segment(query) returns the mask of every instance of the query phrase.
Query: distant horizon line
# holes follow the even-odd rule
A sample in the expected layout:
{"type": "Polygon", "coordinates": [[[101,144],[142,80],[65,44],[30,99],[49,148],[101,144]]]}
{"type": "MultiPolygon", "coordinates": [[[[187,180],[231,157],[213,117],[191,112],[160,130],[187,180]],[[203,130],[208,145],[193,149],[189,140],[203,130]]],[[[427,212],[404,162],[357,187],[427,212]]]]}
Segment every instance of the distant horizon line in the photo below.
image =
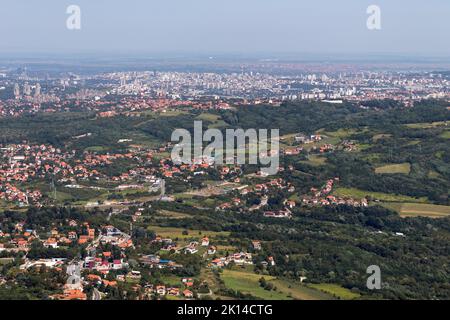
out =
{"type": "Polygon", "coordinates": [[[357,57],[361,59],[369,57],[372,58],[406,58],[429,59],[446,59],[450,60],[450,53],[431,53],[409,52],[373,52],[368,51],[354,52],[325,52],[303,51],[256,51],[252,52],[236,51],[207,51],[203,52],[187,51],[121,51],[117,50],[67,51],[43,51],[39,50],[33,51],[13,51],[4,51],[0,50],[0,57],[7,57],[18,56],[31,58],[44,56],[51,57],[70,57],[76,55],[88,56],[129,57],[163,58],[169,56],[170,58],[191,57],[210,57],[214,58],[225,57],[234,57],[238,56],[246,58],[263,58],[267,59],[288,58],[310,58],[313,56],[332,58],[353,58],[357,57]]]}

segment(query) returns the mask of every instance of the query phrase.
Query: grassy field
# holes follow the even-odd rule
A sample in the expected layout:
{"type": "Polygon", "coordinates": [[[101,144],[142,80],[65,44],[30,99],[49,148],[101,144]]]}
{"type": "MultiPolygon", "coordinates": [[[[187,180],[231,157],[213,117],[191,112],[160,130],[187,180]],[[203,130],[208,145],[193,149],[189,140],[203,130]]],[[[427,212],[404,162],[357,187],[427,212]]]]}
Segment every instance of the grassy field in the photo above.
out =
{"type": "MultiPolygon", "coordinates": [[[[232,270],[224,270],[221,278],[224,282],[226,287],[239,292],[249,294],[258,298],[266,300],[288,300],[292,299],[287,294],[273,290],[269,291],[262,288],[259,283],[259,279],[263,276],[252,273],[232,270]]],[[[275,278],[270,276],[264,276],[266,281],[275,280],[275,278]]]]}
{"type": "Polygon", "coordinates": [[[309,155],[308,160],[306,161],[301,161],[301,163],[309,164],[310,165],[315,166],[319,166],[324,165],[326,161],[326,157],[319,155],[309,155]]]}
{"type": "Polygon", "coordinates": [[[230,232],[218,232],[199,230],[187,230],[189,235],[184,235],[183,233],[186,229],[170,227],[148,226],[147,229],[153,231],[158,235],[162,237],[175,238],[183,239],[195,237],[201,237],[206,236],[210,237],[223,236],[229,236],[230,232]]]}
{"type": "Polygon", "coordinates": [[[103,152],[108,150],[108,148],[104,146],[92,146],[85,148],[85,151],[88,152],[103,152]]]}
{"type": "Polygon", "coordinates": [[[14,261],[14,258],[0,258],[0,265],[5,265],[10,263],[14,261]]]}
{"type": "Polygon", "coordinates": [[[255,274],[250,271],[224,270],[220,278],[224,281],[226,287],[244,293],[263,299],[284,300],[294,299],[301,300],[330,300],[334,299],[333,295],[317,289],[308,287],[297,282],[290,281],[283,279],[279,279],[272,276],[255,274]],[[276,290],[268,291],[260,287],[259,280],[263,276],[265,280],[273,284],[276,290]]]}
{"type": "Polygon", "coordinates": [[[158,116],[165,117],[174,117],[185,114],[188,114],[188,112],[183,110],[165,110],[164,112],[160,112],[159,111],[158,116]]]}
{"type": "Polygon", "coordinates": [[[446,139],[450,139],[450,131],[446,131],[440,135],[440,137],[446,139]]]}
{"type": "Polygon", "coordinates": [[[158,213],[158,217],[176,219],[191,218],[191,216],[190,215],[172,211],[164,210],[160,210],[158,213]]]}
{"type": "Polygon", "coordinates": [[[410,217],[421,216],[435,218],[445,217],[450,215],[450,206],[445,206],[429,204],[411,203],[388,203],[383,205],[388,208],[396,211],[403,217],[410,217]]]}
{"type": "Polygon", "coordinates": [[[399,195],[376,192],[366,191],[354,188],[350,188],[338,187],[333,192],[333,194],[342,197],[365,198],[363,197],[369,196],[375,199],[386,202],[406,202],[423,203],[427,201],[426,197],[417,199],[415,198],[403,195],[399,195]]]}
{"type": "Polygon", "coordinates": [[[353,135],[359,132],[363,132],[367,130],[363,130],[359,131],[355,129],[344,129],[342,128],[338,130],[333,132],[323,132],[324,135],[331,137],[340,138],[344,139],[348,138],[353,135]]]}
{"type": "Polygon", "coordinates": [[[409,174],[411,169],[411,167],[410,163],[403,163],[399,164],[395,164],[385,165],[380,167],[376,167],[375,172],[379,174],[394,174],[398,173],[403,174],[409,174]]]}
{"type": "Polygon", "coordinates": [[[439,127],[444,126],[449,123],[446,121],[439,121],[441,122],[423,123],[417,123],[407,124],[405,125],[409,128],[416,129],[425,129],[439,127]]]}
{"type": "Polygon", "coordinates": [[[181,277],[178,277],[174,275],[165,275],[160,278],[163,283],[170,286],[178,286],[182,284],[181,277]]]}
{"type": "Polygon", "coordinates": [[[380,133],[381,134],[377,134],[372,137],[372,140],[375,142],[381,139],[390,138],[392,137],[392,134],[388,134],[380,133]]]}
{"type": "Polygon", "coordinates": [[[340,299],[349,300],[355,299],[360,297],[360,295],[338,285],[334,284],[310,284],[309,287],[328,293],[340,299]]]}
{"type": "Polygon", "coordinates": [[[197,120],[208,121],[212,123],[212,124],[209,125],[208,128],[221,128],[227,126],[226,122],[222,120],[220,116],[218,115],[213,114],[209,113],[203,113],[196,117],[197,120]]]}
{"type": "Polygon", "coordinates": [[[203,113],[196,117],[197,120],[201,120],[206,121],[215,122],[221,119],[219,115],[217,115],[209,113],[203,113]]]}
{"type": "Polygon", "coordinates": [[[322,291],[310,288],[305,285],[287,280],[276,279],[271,281],[278,289],[294,299],[299,300],[332,300],[335,298],[329,294],[322,291]]]}

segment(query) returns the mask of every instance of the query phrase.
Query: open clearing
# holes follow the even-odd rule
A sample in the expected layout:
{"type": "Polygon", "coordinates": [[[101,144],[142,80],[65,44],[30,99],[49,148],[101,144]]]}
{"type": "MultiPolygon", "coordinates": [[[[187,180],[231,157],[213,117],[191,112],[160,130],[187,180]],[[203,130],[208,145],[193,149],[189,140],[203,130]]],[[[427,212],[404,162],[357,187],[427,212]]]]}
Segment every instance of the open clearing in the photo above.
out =
{"type": "Polygon", "coordinates": [[[374,198],[374,199],[386,202],[406,202],[423,203],[428,200],[425,198],[420,198],[418,199],[411,197],[403,195],[399,195],[376,192],[367,191],[354,188],[350,188],[338,187],[333,192],[333,194],[342,197],[363,198],[367,196],[374,198]]]}
{"type": "Polygon", "coordinates": [[[392,138],[392,134],[391,134],[379,133],[381,134],[377,134],[372,137],[372,139],[375,143],[376,142],[381,139],[392,138]]]}
{"type": "Polygon", "coordinates": [[[275,278],[270,276],[264,275],[266,276],[251,273],[232,270],[224,270],[222,274],[221,273],[221,278],[224,282],[226,287],[231,289],[245,294],[249,294],[255,297],[266,300],[288,300],[292,299],[285,294],[274,290],[270,291],[266,290],[260,286],[259,281],[260,277],[264,277],[266,281],[274,280],[275,278]]]}
{"type": "Polygon", "coordinates": [[[396,173],[403,174],[409,174],[411,169],[411,167],[410,163],[403,163],[399,164],[392,164],[386,165],[379,167],[376,168],[375,171],[377,174],[398,174],[396,173]]]}
{"type": "Polygon", "coordinates": [[[360,297],[360,295],[338,285],[334,284],[312,284],[308,285],[308,286],[325,292],[333,295],[341,299],[350,300],[355,299],[360,297]]]}
{"type": "Polygon", "coordinates": [[[336,299],[331,295],[319,290],[313,289],[299,283],[294,282],[286,280],[277,279],[271,281],[278,289],[294,299],[301,300],[331,300],[336,299]]]}
{"type": "Polygon", "coordinates": [[[435,205],[431,204],[409,203],[390,203],[388,204],[382,204],[386,207],[396,211],[403,217],[412,217],[421,216],[425,217],[438,218],[445,217],[450,215],[450,206],[435,205]]]}
{"type": "Polygon", "coordinates": [[[224,282],[226,287],[244,293],[263,299],[287,300],[291,299],[304,300],[330,300],[335,298],[333,296],[325,292],[308,287],[299,283],[282,279],[278,279],[272,276],[256,274],[249,272],[230,270],[224,270],[220,277],[224,282]],[[268,283],[272,283],[276,289],[271,291],[266,290],[260,286],[259,280],[262,276],[268,283]]]}
{"type": "Polygon", "coordinates": [[[450,139],[450,131],[446,131],[440,135],[440,137],[446,139],[450,139]]]}
{"type": "Polygon", "coordinates": [[[190,215],[177,212],[165,210],[161,210],[158,212],[158,216],[161,217],[174,219],[178,219],[191,218],[191,216],[190,215]]]}
{"type": "Polygon", "coordinates": [[[206,236],[210,237],[225,236],[229,236],[230,232],[217,232],[201,230],[188,230],[188,235],[182,233],[187,229],[180,228],[168,227],[152,226],[148,226],[147,230],[151,230],[161,237],[176,238],[182,239],[200,237],[206,236]]]}
{"type": "Polygon", "coordinates": [[[308,160],[299,162],[307,164],[314,166],[319,166],[324,165],[327,159],[326,157],[319,155],[309,155],[308,158],[308,160]]]}
{"type": "Polygon", "coordinates": [[[14,262],[14,258],[0,258],[0,265],[4,265],[14,262]]]}
{"type": "Polygon", "coordinates": [[[426,129],[438,127],[446,126],[448,125],[448,121],[438,121],[440,122],[424,123],[415,123],[407,124],[405,125],[409,128],[416,129],[426,129]]]}

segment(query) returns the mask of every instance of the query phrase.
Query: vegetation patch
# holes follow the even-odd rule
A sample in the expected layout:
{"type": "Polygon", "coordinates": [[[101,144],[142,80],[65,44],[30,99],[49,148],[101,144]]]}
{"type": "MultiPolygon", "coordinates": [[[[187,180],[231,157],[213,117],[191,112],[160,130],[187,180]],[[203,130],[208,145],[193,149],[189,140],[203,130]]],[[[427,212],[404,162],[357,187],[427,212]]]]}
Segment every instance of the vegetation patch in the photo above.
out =
{"type": "Polygon", "coordinates": [[[324,165],[326,161],[326,157],[318,155],[310,155],[306,161],[301,161],[301,163],[310,164],[308,165],[316,166],[320,166],[324,165]]]}
{"type": "Polygon", "coordinates": [[[301,300],[331,300],[335,298],[332,295],[316,289],[308,287],[299,283],[294,282],[280,279],[276,279],[271,281],[277,288],[288,295],[294,299],[301,300]]]}
{"type": "Polygon", "coordinates": [[[446,139],[450,139],[450,131],[446,131],[440,135],[440,137],[446,139]]]}
{"type": "Polygon", "coordinates": [[[409,174],[411,169],[411,167],[410,163],[403,163],[399,164],[392,164],[379,167],[375,168],[375,172],[379,174],[409,174]]]}
{"type": "Polygon", "coordinates": [[[396,211],[403,217],[414,217],[419,216],[435,218],[445,217],[450,215],[450,206],[435,205],[431,204],[409,203],[391,203],[387,204],[382,204],[386,207],[396,211]]]}
{"type": "Polygon", "coordinates": [[[263,278],[268,282],[276,278],[269,276],[264,276],[248,272],[244,272],[232,270],[224,270],[220,278],[224,281],[226,287],[233,290],[240,292],[244,294],[249,294],[255,297],[266,300],[288,300],[293,299],[283,292],[279,292],[277,287],[273,286],[274,290],[268,290],[262,287],[260,283],[260,279],[263,278]]]}
{"type": "Polygon", "coordinates": [[[418,199],[411,197],[403,195],[398,195],[378,192],[374,192],[362,190],[354,188],[350,188],[338,187],[332,194],[343,197],[348,197],[361,198],[368,197],[377,200],[388,202],[413,202],[422,203],[428,200],[425,198],[418,198],[418,199]]]}
{"type": "Polygon", "coordinates": [[[311,284],[308,286],[322,291],[330,294],[340,299],[349,300],[351,300],[356,299],[360,297],[360,294],[352,292],[351,290],[347,289],[335,284],[311,284]]]}
{"type": "Polygon", "coordinates": [[[183,239],[202,236],[214,237],[217,236],[228,236],[231,234],[228,232],[217,232],[201,230],[189,230],[181,228],[169,227],[152,226],[148,226],[147,230],[155,232],[158,235],[162,237],[172,238],[172,239],[176,238],[183,239]]]}

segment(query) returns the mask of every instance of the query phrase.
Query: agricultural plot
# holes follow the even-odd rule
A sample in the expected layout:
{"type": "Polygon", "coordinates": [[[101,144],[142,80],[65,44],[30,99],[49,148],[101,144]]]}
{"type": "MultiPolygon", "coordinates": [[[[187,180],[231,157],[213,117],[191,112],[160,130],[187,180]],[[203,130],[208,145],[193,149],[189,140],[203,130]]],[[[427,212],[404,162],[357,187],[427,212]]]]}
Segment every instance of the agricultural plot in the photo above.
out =
{"type": "Polygon", "coordinates": [[[255,274],[248,272],[244,272],[232,270],[224,270],[221,278],[224,282],[226,287],[233,290],[238,291],[245,294],[249,294],[255,297],[266,300],[289,300],[293,299],[289,297],[285,293],[274,290],[268,291],[261,287],[259,281],[260,277],[264,277],[266,281],[270,281],[276,278],[269,276],[264,276],[255,274]]]}
{"type": "Polygon", "coordinates": [[[421,216],[425,217],[438,218],[450,216],[450,206],[445,206],[428,204],[412,203],[392,203],[388,204],[382,204],[386,207],[396,211],[403,217],[412,217],[421,216]]]}
{"type": "Polygon", "coordinates": [[[152,226],[148,226],[147,230],[150,230],[154,232],[158,235],[162,237],[166,237],[174,239],[175,238],[181,239],[198,238],[201,236],[207,236],[211,238],[221,236],[228,236],[231,234],[228,232],[218,232],[199,230],[188,230],[181,228],[168,227],[152,226]],[[185,231],[187,231],[187,235],[185,231]]]}
{"type": "Polygon", "coordinates": [[[228,270],[224,270],[220,277],[224,282],[226,287],[230,289],[254,296],[261,299],[284,300],[289,300],[293,299],[300,300],[330,300],[334,299],[334,296],[321,290],[314,289],[302,284],[291,281],[276,278],[271,276],[255,274],[247,271],[228,270]],[[275,289],[270,291],[264,289],[260,285],[259,280],[263,277],[267,283],[271,283],[275,289]]]}
{"type": "Polygon", "coordinates": [[[335,284],[310,284],[309,287],[317,289],[330,294],[340,299],[349,300],[351,300],[359,298],[361,296],[357,293],[355,293],[348,289],[347,289],[335,284]]]}
{"type": "Polygon", "coordinates": [[[379,140],[390,138],[392,137],[392,134],[388,134],[380,133],[381,134],[377,134],[372,137],[372,139],[375,143],[376,142],[379,140]]]}
{"type": "Polygon", "coordinates": [[[322,291],[307,287],[308,286],[302,284],[285,280],[277,279],[271,281],[278,289],[294,299],[301,300],[331,300],[336,299],[331,295],[322,291]]]}
{"type": "Polygon", "coordinates": [[[409,174],[411,169],[411,167],[410,163],[402,163],[400,164],[392,164],[386,165],[379,167],[376,168],[375,171],[377,174],[409,174]]]}
{"type": "Polygon", "coordinates": [[[14,262],[14,258],[0,258],[0,265],[4,265],[14,262]]]}
{"type": "Polygon", "coordinates": [[[301,163],[310,164],[308,165],[316,166],[320,166],[324,165],[326,161],[326,157],[319,155],[309,155],[308,160],[304,161],[301,161],[301,163]]]}
{"type": "Polygon", "coordinates": [[[404,202],[423,203],[428,200],[425,198],[418,198],[418,199],[411,197],[403,195],[390,194],[378,192],[374,192],[362,190],[354,188],[350,188],[338,187],[333,192],[333,194],[342,197],[348,197],[359,198],[370,197],[376,200],[379,200],[385,202],[404,202]]]}
{"type": "Polygon", "coordinates": [[[440,137],[446,139],[450,139],[450,131],[446,131],[440,135],[440,137]]]}
{"type": "Polygon", "coordinates": [[[439,127],[446,126],[448,125],[448,121],[437,121],[439,122],[423,123],[416,123],[406,124],[406,127],[413,129],[426,129],[439,127]]]}

